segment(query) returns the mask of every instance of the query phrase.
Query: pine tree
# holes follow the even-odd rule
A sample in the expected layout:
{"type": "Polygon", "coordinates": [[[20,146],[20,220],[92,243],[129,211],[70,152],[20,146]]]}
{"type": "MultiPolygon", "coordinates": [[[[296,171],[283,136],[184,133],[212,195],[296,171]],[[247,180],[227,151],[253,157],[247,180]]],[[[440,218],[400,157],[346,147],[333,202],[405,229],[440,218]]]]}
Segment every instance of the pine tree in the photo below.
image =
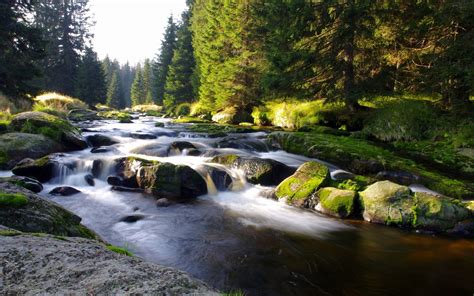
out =
{"type": "Polygon", "coordinates": [[[176,105],[183,102],[189,102],[195,98],[193,83],[193,74],[195,70],[195,62],[192,41],[192,34],[190,30],[190,24],[191,10],[189,9],[182,13],[182,20],[177,32],[177,40],[176,47],[173,54],[173,58],[169,68],[168,75],[166,81],[164,99],[163,103],[166,108],[176,105]]]}
{"type": "Polygon", "coordinates": [[[131,87],[131,98],[132,106],[143,104],[145,99],[146,94],[144,90],[144,85],[142,69],[140,64],[138,64],[136,68],[136,72],[134,80],[131,87]]]}
{"type": "Polygon", "coordinates": [[[152,77],[152,69],[151,64],[149,59],[145,59],[142,73],[143,79],[143,86],[145,95],[144,98],[144,103],[149,104],[153,103],[152,88],[152,82],[153,84],[152,77]]]}
{"type": "Polygon", "coordinates": [[[176,42],[176,26],[171,15],[168,20],[168,24],[162,41],[160,51],[157,55],[153,63],[154,86],[155,100],[156,104],[162,104],[165,90],[166,81],[170,65],[172,60],[176,42]]]}
{"type": "Polygon", "coordinates": [[[42,30],[44,36],[47,41],[46,51],[47,57],[41,63],[44,75],[42,86],[44,89],[57,91],[69,95],[74,95],[77,70],[80,60],[80,56],[84,51],[91,38],[89,30],[91,23],[88,4],[88,0],[82,1],[38,1],[37,8],[35,11],[35,25],[42,30]]]}
{"type": "Polygon", "coordinates": [[[87,48],[84,56],[78,69],[77,78],[75,85],[76,89],[76,97],[91,105],[94,105],[98,103],[106,103],[107,87],[105,78],[100,61],[98,60],[97,55],[91,48],[87,48]]]}
{"type": "Polygon", "coordinates": [[[41,31],[33,27],[28,20],[28,16],[34,12],[34,7],[31,3],[27,1],[5,0],[0,3],[0,91],[9,96],[22,96],[28,93],[37,91],[30,82],[30,80],[40,75],[40,71],[35,63],[44,57],[44,44],[41,35],[41,31]]]}
{"type": "Polygon", "coordinates": [[[123,107],[130,107],[131,105],[131,86],[133,82],[134,76],[134,74],[132,68],[130,67],[128,61],[126,64],[121,67],[120,72],[121,81],[122,85],[123,95],[125,106],[123,107]]]}
{"type": "Polygon", "coordinates": [[[123,100],[123,94],[122,90],[121,83],[118,72],[115,72],[112,76],[112,77],[107,93],[107,105],[110,107],[114,108],[119,109],[124,107],[123,100]]]}

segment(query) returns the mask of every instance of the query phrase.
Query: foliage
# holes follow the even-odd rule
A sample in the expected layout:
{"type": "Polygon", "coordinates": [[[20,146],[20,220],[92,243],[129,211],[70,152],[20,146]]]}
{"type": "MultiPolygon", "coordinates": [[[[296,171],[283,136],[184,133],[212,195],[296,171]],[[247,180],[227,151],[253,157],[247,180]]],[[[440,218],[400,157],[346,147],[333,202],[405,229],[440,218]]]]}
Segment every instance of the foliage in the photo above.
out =
{"type": "Polygon", "coordinates": [[[125,106],[125,102],[124,102],[122,89],[121,82],[119,76],[117,72],[116,71],[113,75],[107,91],[107,104],[109,107],[116,108],[124,108],[125,106]]]}
{"type": "Polygon", "coordinates": [[[33,99],[34,103],[33,110],[38,111],[48,111],[47,113],[67,114],[70,110],[77,109],[86,109],[89,107],[84,102],[76,98],[68,96],[53,92],[45,93],[38,96],[33,99]]]}
{"type": "Polygon", "coordinates": [[[190,106],[192,106],[188,103],[182,103],[178,105],[177,105],[174,111],[174,115],[177,116],[185,116],[190,114],[190,106]]]}
{"type": "Polygon", "coordinates": [[[98,103],[105,103],[105,99],[107,94],[107,86],[104,73],[101,64],[92,48],[87,48],[78,68],[75,86],[75,93],[78,98],[90,105],[94,105],[98,103]]]}
{"type": "Polygon", "coordinates": [[[131,104],[132,106],[144,104],[145,102],[146,95],[144,81],[143,72],[139,63],[136,68],[135,77],[132,84],[131,89],[131,104]]]}

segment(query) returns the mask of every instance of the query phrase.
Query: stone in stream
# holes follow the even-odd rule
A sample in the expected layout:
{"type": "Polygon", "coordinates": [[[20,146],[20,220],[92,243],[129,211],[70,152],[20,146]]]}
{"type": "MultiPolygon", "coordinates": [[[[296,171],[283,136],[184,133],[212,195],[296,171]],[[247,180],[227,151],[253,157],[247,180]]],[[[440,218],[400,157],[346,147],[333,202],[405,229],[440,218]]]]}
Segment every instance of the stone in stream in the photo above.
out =
{"type": "Polygon", "coordinates": [[[109,185],[116,186],[122,186],[123,182],[123,179],[121,177],[117,176],[108,176],[107,178],[107,182],[109,185]]]}
{"type": "Polygon", "coordinates": [[[91,146],[95,148],[103,146],[110,146],[118,143],[118,141],[114,140],[111,138],[107,136],[99,134],[95,134],[87,137],[86,136],[87,141],[91,146]]]}
{"type": "Polygon", "coordinates": [[[142,132],[141,133],[137,132],[136,133],[132,133],[131,132],[130,137],[137,139],[155,139],[158,137],[155,135],[150,133],[146,133],[142,132]]]}
{"type": "Polygon", "coordinates": [[[96,178],[100,177],[100,176],[102,172],[104,167],[104,163],[103,161],[99,159],[94,159],[96,160],[93,160],[91,172],[94,177],[96,178]]]}
{"type": "Polygon", "coordinates": [[[459,222],[469,217],[469,210],[460,202],[450,198],[441,196],[435,196],[427,193],[419,192],[414,193],[407,187],[388,181],[380,181],[371,185],[365,190],[359,193],[363,211],[363,216],[365,220],[370,222],[433,231],[445,231],[454,227],[459,222]]]}
{"type": "Polygon", "coordinates": [[[112,151],[116,151],[117,150],[112,147],[94,147],[96,148],[92,148],[90,152],[93,153],[107,153],[112,151]]]}
{"type": "Polygon", "coordinates": [[[266,186],[274,185],[279,183],[294,172],[294,169],[280,162],[270,159],[265,159],[253,157],[244,157],[233,154],[226,155],[215,156],[210,162],[222,164],[230,168],[239,169],[245,173],[247,179],[250,183],[263,185],[266,186]]]}
{"type": "Polygon", "coordinates": [[[163,157],[167,157],[168,155],[168,147],[159,144],[153,143],[152,144],[148,144],[140,147],[138,147],[130,151],[132,153],[137,154],[141,154],[150,156],[163,157]]]}
{"type": "Polygon", "coordinates": [[[55,152],[59,152],[63,149],[60,144],[45,136],[40,134],[34,134],[14,132],[12,133],[0,134],[0,169],[11,169],[21,161],[26,158],[40,158],[55,152]]]}
{"type": "Polygon", "coordinates": [[[94,176],[90,174],[88,174],[84,176],[85,181],[89,184],[87,185],[94,186],[95,186],[94,176]]]}
{"type": "Polygon", "coordinates": [[[145,218],[145,215],[137,214],[132,214],[134,215],[129,215],[124,217],[120,219],[120,222],[131,223],[132,223],[136,222],[145,218]]]}
{"type": "Polygon", "coordinates": [[[167,207],[171,205],[172,203],[169,199],[165,198],[159,198],[158,200],[157,198],[156,205],[158,207],[167,207]]]}
{"type": "Polygon", "coordinates": [[[46,182],[50,180],[54,175],[55,171],[56,163],[52,156],[45,156],[45,157],[35,160],[27,158],[19,162],[12,170],[15,175],[35,178],[41,182],[46,182]]]}
{"type": "Polygon", "coordinates": [[[189,142],[185,141],[175,141],[170,144],[168,148],[168,155],[180,155],[184,150],[188,151],[187,155],[193,156],[197,156],[201,153],[200,152],[197,147],[193,144],[189,142]]]}
{"type": "Polygon", "coordinates": [[[387,180],[400,184],[405,185],[409,185],[417,183],[420,181],[420,177],[411,173],[407,172],[393,171],[382,171],[377,173],[378,174],[374,177],[378,180],[387,180]]]}
{"type": "Polygon", "coordinates": [[[70,151],[79,150],[87,148],[87,144],[85,140],[78,129],[70,124],[68,121],[52,115],[42,112],[24,112],[15,115],[10,124],[10,128],[14,131],[36,134],[42,134],[50,138],[61,145],[64,151],[70,151]]]}
{"type": "Polygon", "coordinates": [[[24,188],[29,190],[35,193],[40,193],[43,189],[43,187],[41,183],[37,180],[33,178],[18,176],[12,176],[10,177],[6,177],[0,178],[0,183],[8,182],[24,188]]]}
{"type": "Polygon", "coordinates": [[[240,149],[247,150],[257,152],[267,152],[269,151],[268,147],[264,141],[254,138],[245,138],[233,137],[231,138],[226,138],[220,141],[215,144],[215,147],[220,148],[232,148],[242,150],[240,149]]]}
{"type": "Polygon", "coordinates": [[[298,206],[303,206],[312,195],[314,193],[321,187],[328,183],[330,179],[329,169],[323,164],[313,161],[309,161],[300,166],[295,173],[280,183],[276,189],[275,194],[278,199],[286,199],[286,203],[298,206]]]}
{"type": "Polygon", "coordinates": [[[120,186],[115,185],[111,187],[112,192],[113,191],[126,192],[139,193],[143,193],[144,191],[143,189],[139,188],[133,188],[121,186],[120,186]]]}
{"type": "Polygon", "coordinates": [[[99,237],[95,233],[80,224],[81,218],[72,213],[53,202],[17,185],[0,178],[0,194],[1,198],[0,209],[0,224],[20,231],[36,233],[47,233],[56,235],[67,236],[85,237],[94,239],[99,237]]]}
{"type": "Polygon", "coordinates": [[[319,189],[316,195],[319,200],[319,202],[315,208],[315,210],[328,215],[339,218],[347,218],[353,215],[355,209],[357,193],[352,190],[346,190],[330,187],[319,189]]]}
{"type": "Polygon", "coordinates": [[[217,190],[221,191],[225,191],[229,189],[232,184],[233,181],[231,176],[226,172],[222,170],[214,169],[216,168],[211,168],[210,176],[217,190]]]}
{"type": "Polygon", "coordinates": [[[162,122],[155,122],[155,127],[165,128],[163,127],[166,125],[162,122]]]}
{"type": "Polygon", "coordinates": [[[69,196],[81,193],[81,191],[73,187],[67,186],[59,186],[61,187],[57,187],[50,191],[49,194],[54,195],[69,196]]]}

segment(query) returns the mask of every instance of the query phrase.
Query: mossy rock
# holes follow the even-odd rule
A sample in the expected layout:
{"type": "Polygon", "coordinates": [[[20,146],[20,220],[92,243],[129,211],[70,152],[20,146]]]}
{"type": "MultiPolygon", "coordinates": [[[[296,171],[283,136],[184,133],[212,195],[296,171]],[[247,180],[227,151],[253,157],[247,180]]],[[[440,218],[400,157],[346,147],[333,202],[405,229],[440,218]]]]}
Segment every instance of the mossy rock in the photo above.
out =
{"type": "Polygon", "coordinates": [[[16,230],[32,233],[47,233],[62,236],[72,236],[89,238],[94,239],[100,239],[95,233],[81,224],[81,218],[72,213],[53,202],[42,197],[28,190],[11,183],[0,181],[0,224],[16,230]]]}
{"type": "Polygon", "coordinates": [[[242,170],[246,177],[247,181],[253,184],[258,184],[266,186],[276,185],[292,174],[295,170],[280,162],[270,159],[264,159],[253,157],[244,157],[233,154],[229,154],[227,155],[220,155],[213,158],[210,162],[221,164],[231,168],[242,170]]]}
{"type": "Polygon", "coordinates": [[[98,116],[96,111],[94,111],[87,109],[73,109],[68,112],[67,118],[72,121],[77,121],[100,120],[101,118],[102,117],[98,116]]]}
{"type": "Polygon", "coordinates": [[[328,183],[330,179],[329,169],[324,165],[314,161],[310,161],[301,165],[294,174],[287,178],[277,186],[275,194],[278,199],[285,198],[288,204],[303,206],[306,200],[321,187],[328,183]]]}
{"type": "Polygon", "coordinates": [[[23,160],[16,165],[12,170],[13,173],[18,176],[22,176],[34,178],[42,182],[47,182],[52,178],[54,174],[54,170],[56,166],[56,162],[53,156],[46,156],[39,159],[34,160],[29,158],[23,160]]]}
{"type": "Polygon", "coordinates": [[[62,145],[64,150],[68,151],[79,150],[87,148],[87,143],[81,135],[80,131],[69,123],[68,121],[52,115],[42,112],[25,112],[15,115],[11,122],[10,127],[13,131],[34,134],[40,134],[45,136],[62,145]]]}
{"type": "Polygon", "coordinates": [[[340,218],[346,218],[354,214],[357,193],[352,190],[345,190],[332,187],[326,187],[318,190],[317,195],[319,199],[319,203],[316,209],[321,212],[328,215],[340,218]]]}
{"type": "Polygon", "coordinates": [[[62,146],[44,135],[12,132],[0,135],[0,169],[11,169],[20,161],[25,158],[39,158],[49,154],[61,151],[62,150],[62,146]]]}

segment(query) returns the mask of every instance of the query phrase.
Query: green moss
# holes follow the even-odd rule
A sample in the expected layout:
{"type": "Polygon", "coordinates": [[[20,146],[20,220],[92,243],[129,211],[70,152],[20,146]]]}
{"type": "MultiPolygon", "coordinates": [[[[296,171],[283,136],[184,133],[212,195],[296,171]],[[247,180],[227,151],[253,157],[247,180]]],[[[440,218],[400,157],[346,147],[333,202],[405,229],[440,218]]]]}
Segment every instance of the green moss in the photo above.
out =
{"type": "Polygon", "coordinates": [[[96,240],[97,238],[96,234],[86,227],[80,224],[77,227],[78,230],[82,237],[83,237],[96,240]]]}
{"type": "Polygon", "coordinates": [[[209,123],[209,120],[193,117],[187,116],[186,116],[176,119],[173,120],[174,123],[209,123]]]}
{"type": "Polygon", "coordinates": [[[44,113],[39,119],[34,118],[25,120],[21,127],[18,131],[25,133],[37,134],[41,134],[58,142],[60,142],[63,135],[67,132],[78,134],[79,130],[73,126],[67,121],[58,117],[48,114],[44,113]]]}
{"type": "Polygon", "coordinates": [[[124,248],[112,245],[107,245],[106,247],[107,249],[116,253],[128,256],[133,257],[133,254],[131,252],[124,248]]]}
{"type": "Polygon", "coordinates": [[[355,191],[349,190],[342,190],[334,188],[329,187],[320,189],[317,194],[319,197],[323,209],[333,215],[344,218],[349,216],[353,213],[354,209],[355,199],[356,195],[355,191]]]}
{"type": "Polygon", "coordinates": [[[18,193],[7,193],[4,192],[0,193],[0,207],[9,207],[18,208],[28,204],[28,198],[24,194],[18,193]]]}
{"type": "Polygon", "coordinates": [[[234,164],[239,158],[240,157],[234,154],[229,154],[227,155],[222,155],[214,157],[211,161],[212,162],[221,164],[226,166],[230,166],[234,164]]]}
{"type": "Polygon", "coordinates": [[[14,230],[10,230],[6,229],[8,230],[0,230],[0,236],[17,236],[23,234],[22,232],[14,230]]]}

